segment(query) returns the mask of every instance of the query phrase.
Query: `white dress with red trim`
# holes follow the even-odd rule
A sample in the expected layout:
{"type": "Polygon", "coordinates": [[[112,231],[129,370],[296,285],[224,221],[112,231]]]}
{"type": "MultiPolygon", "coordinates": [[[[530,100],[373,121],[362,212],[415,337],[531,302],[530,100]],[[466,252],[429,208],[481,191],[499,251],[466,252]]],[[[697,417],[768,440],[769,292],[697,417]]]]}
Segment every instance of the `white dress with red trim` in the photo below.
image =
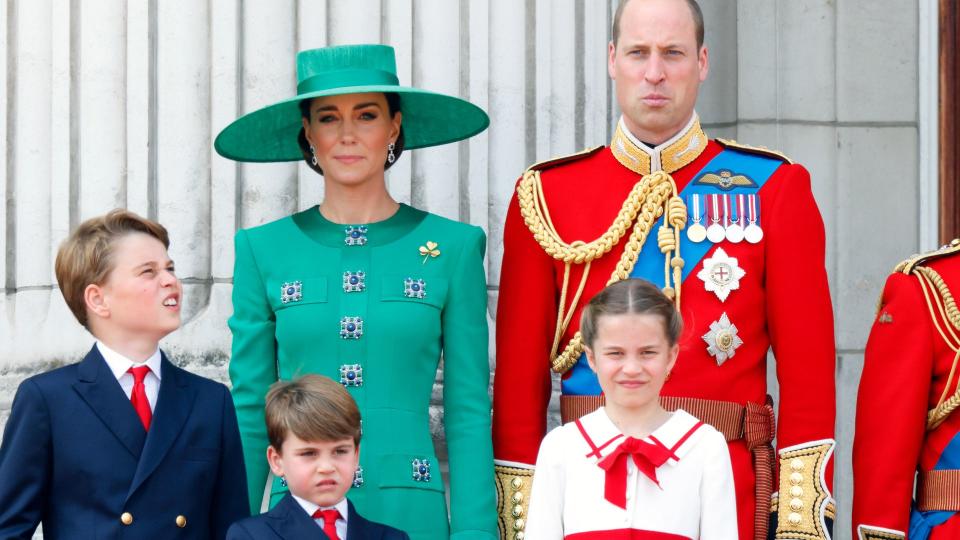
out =
{"type": "Polygon", "coordinates": [[[736,503],[731,463],[724,435],[683,410],[676,410],[663,425],[643,439],[634,439],[623,435],[609,418],[603,407],[575,421],[554,429],[544,439],[538,454],[525,534],[526,540],[728,540],[738,537],[736,503]]]}

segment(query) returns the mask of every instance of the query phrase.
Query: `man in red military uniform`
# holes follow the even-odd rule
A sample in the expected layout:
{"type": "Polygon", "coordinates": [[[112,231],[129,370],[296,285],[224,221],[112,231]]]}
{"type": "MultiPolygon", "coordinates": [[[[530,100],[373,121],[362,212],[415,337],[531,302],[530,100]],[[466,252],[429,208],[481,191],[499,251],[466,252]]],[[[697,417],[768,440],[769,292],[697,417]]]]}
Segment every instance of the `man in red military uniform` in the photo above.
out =
{"type": "Polygon", "coordinates": [[[914,257],[900,264],[887,280],[867,345],[858,397],[853,462],[854,472],[853,537],[859,540],[891,539],[936,540],[960,538],[960,463],[960,390],[958,384],[960,353],[960,315],[954,294],[960,291],[960,240],[954,240],[951,244],[935,252],[914,257]]]}
{"type": "Polygon", "coordinates": [[[740,539],[766,538],[768,530],[780,539],[829,539],[835,509],[831,493],[835,407],[833,318],[824,264],[824,227],[811,192],[808,171],[774,152],[707,138],[694,111],[697,92],[709,69],[700,10],[694,0],[629,0],[618,7],[609,50],[609,69],[623,113],[610,146],[532,166],[521,178],[507,215],[497,321],[497,363],[494,391],[494,438],[502,537],[522,539],[526,500],[540,441],[545,433],[552,369],[562,374],[561,414],[565,423],[593,410],[603,402],[600,389],[583,356],[577,326],[584,304],[609,282],[630,277],[645,278],[663,287],[679,306],[685,322],[679,359],[663,391],[665,406],[682,408],[714,426],[726,436],[734,469],[740,539]],[[779,473],[775,473],[773,408],[767,402],[766,357],[773,349],[780,388],[778,441],[779,473]]]}

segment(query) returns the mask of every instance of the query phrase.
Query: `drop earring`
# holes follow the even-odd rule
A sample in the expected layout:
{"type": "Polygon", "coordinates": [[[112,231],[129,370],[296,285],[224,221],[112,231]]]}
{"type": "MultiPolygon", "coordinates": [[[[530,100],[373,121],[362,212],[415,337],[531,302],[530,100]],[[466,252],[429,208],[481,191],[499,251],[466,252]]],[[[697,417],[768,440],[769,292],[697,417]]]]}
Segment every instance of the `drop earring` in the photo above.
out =
{"type": "Polygon", "coordinates": [[[312,158],[311,159],[311,164],[316,167],[318,163],[317,158],[315,153],[315,149],[313,145],[310,145],[310,150],[312,158]]]}
{"type": "Polygon", "coordinates": [[[282,487],[288,487],[288,484],[286,478],[285,480],[285,476],[281,476],[280,478],[280,482],[282,487]]]}
{"type": "Polygon", "coordinates": [[[395,162],[396,158],[394,151],[395,147],[395,143],[392,142],[388,144],[388,152],[387,161],[391,164],[395,162]]]}

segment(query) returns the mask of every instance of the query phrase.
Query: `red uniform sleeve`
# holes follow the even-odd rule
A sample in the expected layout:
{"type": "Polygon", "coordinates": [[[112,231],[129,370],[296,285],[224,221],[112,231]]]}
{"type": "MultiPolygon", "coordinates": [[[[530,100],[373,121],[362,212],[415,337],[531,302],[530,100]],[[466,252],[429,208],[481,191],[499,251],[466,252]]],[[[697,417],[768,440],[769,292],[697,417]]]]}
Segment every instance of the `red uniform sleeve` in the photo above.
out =
{"type": "Polygon", "coordinates": [[[546,413],[551,391],[549,354],[555,329],[557,304],[553,261],[538,244],[524,222],[515,192],[508,209],[504,230],[503,253],[496,323],[496,363],[493,404],[493,423],[494,455],[496,459],[531,465],[535,463],[540,443],[546,432],[546,413]]]}
{"type": "MultiPolygon", "coordinates": [[[[823,222],[811,191],[809,174],[801,165],[784,165],[776,174],[781,176],[777,196],[771,199],[770,207],[761,209],[761,220],[767,240],[765,244],[768,330],[775,359],[780,391],[777,439],[781,448],[827,439],[834,439],[835,409],[835,344],[832,308],[825,265],[825,238],[823,222]]],[[[829,487],[832,474],[828,468],[826,476],[829,487]]]]}
{"type": "Polygon", "coordinates": [[[875,321],[867,343],[857,402],[856,427],[853,451],[854,492],[853,505],[853,530],[856,539],[859,525],[881,527],[905,532],[908,528],[915,473],[925,433],[925,423],[933,366],[933,330],[924,297],[916,278],[898,273],[888,278],[881,301],[880,317],[875,321]]]}

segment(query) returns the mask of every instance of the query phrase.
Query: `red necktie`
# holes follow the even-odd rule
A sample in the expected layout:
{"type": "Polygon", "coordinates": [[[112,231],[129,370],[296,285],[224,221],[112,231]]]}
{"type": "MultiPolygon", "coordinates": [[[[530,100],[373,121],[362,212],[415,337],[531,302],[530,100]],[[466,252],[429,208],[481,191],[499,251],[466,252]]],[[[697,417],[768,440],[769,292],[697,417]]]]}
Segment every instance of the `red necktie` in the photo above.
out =
{"type": "Polygon", "coordinates": [[[145,366],[130,367],[129,372],[134,376],[134,383],[131,394],[131,402],[145,429],[148,430],[152,419],[152,413],[149,402],[147,398],[144,383],[144,379],[147,373],[150,372],[150,367],[145,366]]]}
{"type": "Polygon", "coordinates": [[[330,540],[340,540],[336,528],[336,521],[342,517],[336,508],[330,508],[332,509],[320,510],[315,511],[312,517],[315,519],[323,519],[323,531],[330,540]]]}
{"type": "Polygon", "coordinates": [[[632,458],[638,469],[659,487],[659,483],[656,474],[656,468],[665,463],[671,455],[670,451],[665,447],[645,442],[628,436],[622,443],[607,456],[597,463],[606,472],[604,497],[610,502],[626,510],[626,495],[627,463],[628,455],[632,458]]]}

